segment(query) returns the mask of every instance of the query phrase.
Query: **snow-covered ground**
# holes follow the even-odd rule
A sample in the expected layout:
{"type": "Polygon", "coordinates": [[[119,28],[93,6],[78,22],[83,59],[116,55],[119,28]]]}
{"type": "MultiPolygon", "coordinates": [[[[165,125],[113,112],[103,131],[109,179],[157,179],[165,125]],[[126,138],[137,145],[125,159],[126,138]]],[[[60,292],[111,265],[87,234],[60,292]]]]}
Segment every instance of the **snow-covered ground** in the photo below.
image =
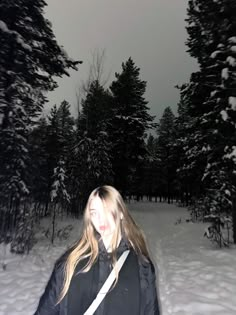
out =
{"type": "MultiPolygon", "coordinates": [[[[236,248],[226,249],[219,249],[213,246],[207,239],[203,238],[205,224],[186,223],[185,219],[189,216],[185,208],[179,208],[174,205],[142,202],[144,203],[132,203],[128,205],[132,213],[145,232],[153,258],[157,268],[162,315],[231,315],[236,314],[236,248]]],[[[49,245],[49,241],[44,237],[40,239],[28,256],[20,257],[9,253],[7,248],[0,246],[0,315],[32,315],[37,305],[39,298],[43,291],[55,261],[78,236],[80,232],[80,222],[71,219],[64,222],[59,222],[58,226],[73,224],[73,229],[68,240],[56,240],[54,247],[49,245]]],[[[44,221],[43,226],[47,225],[44,221]]]]}
{"type": "Polygon", "coordinates": [[[236,314],[236,248],[226,249],[220,249],[214,246],[203,236],[206,224],[200,223],[186,223],[184,219],[188,218],[188,214],[186,210],[172,205],[150,203],[152,204],[136,204],[135,217],[146,233],[153,254],[153,258],[158,267],[159,283],[159,292],[162,310],[162,315],[218,315],[231,315],[236,314]],[[180,217],[182,223],[178,224],[180,217]]]}

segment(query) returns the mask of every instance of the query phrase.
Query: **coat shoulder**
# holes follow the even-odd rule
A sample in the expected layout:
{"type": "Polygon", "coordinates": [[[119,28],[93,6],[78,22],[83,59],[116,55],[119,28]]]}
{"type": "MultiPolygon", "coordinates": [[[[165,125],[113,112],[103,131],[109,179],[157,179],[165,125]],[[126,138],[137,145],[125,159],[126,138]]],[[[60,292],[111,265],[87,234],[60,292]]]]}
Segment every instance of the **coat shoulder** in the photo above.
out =
{"type": "Polygon", "coordinates": [[[152,261],[149,257],[141,256],[138,259],[139,263],[140,273],[141,278],[143,278],[147,280],[148,282],[153,281],[153,280],[155,277],[155,269],[154,265],[152,261]]]}
{"type": "Polygon", "coordinates": [[[154,264],[150,258],[142,256],[143,257],[139,257],[140,278],[141,290],[141,314],[150,315],[160,315],[159,305],[158,300],[156,286],[156,276],[154,264]]]}

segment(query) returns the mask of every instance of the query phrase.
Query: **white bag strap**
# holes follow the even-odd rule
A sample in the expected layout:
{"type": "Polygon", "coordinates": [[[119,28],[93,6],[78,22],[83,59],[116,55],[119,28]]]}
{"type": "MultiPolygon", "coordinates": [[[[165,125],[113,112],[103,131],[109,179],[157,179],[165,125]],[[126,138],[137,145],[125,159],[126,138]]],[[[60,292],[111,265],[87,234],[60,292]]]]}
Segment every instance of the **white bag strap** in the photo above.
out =
{"type": "Polygon", "coordinates": [[[131,250],[127,250],[125,251],[124,251],[116,263],[114,267],[109,275],[107,279],[101,288],[96,297],[87,310],[84,314],[85,315],[93,315],[96,310],[102,301],[105,297],[109,290],[115,279],[115,268],[117,268],[118,274],[124,263],[130,251],[131,250]]]}

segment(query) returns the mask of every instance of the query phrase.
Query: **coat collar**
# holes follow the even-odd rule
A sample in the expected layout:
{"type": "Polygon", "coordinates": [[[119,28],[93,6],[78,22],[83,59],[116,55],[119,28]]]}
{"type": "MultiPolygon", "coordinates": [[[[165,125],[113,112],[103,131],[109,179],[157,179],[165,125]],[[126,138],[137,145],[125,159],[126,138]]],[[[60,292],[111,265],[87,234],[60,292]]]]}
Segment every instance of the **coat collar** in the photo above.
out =
{"type": "MultiPolygon", "coordinates": [[[[120,242],[116,250],[116,255],[120,256],[123,252],[131,247],[129,242],[123,234],[122,232],[122,237],[120,242]]],[[[100,256],[109,256],[112,254],[108,252],[104,244],[100,234],[97,231],[95,235],[95,236],[98,241],[99,253],[100,256]]]]}

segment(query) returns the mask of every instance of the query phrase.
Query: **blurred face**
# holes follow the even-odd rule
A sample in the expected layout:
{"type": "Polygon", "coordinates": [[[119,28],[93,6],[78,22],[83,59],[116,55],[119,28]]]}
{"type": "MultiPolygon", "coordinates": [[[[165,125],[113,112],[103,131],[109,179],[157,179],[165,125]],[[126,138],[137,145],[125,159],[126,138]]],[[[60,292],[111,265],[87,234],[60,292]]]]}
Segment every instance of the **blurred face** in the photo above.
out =
{"type": "Polygon", "coordinates": [[[105,209],[104,204],[101,199],[100,197],[96,196],[91,200],[89,210],[92,223],[97,232],[103,237],[112,236],[116,228],[115,221],[111,212],[107,209],[105,209]]]}

